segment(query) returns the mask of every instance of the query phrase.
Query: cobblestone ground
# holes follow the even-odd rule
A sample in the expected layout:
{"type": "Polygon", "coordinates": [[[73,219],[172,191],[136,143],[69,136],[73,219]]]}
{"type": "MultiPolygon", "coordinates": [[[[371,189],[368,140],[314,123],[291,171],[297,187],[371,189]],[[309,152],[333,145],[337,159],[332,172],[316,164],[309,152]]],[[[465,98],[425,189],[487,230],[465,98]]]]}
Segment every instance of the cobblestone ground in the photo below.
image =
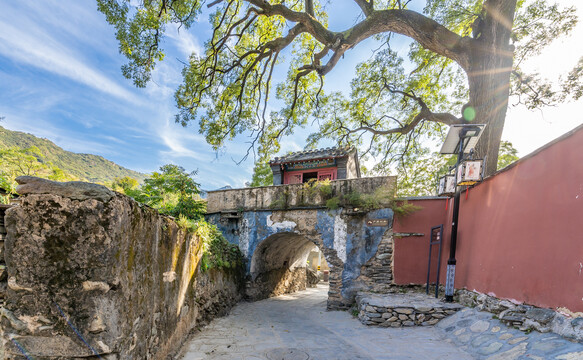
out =
{"type": "Polygon", "coordinates": [[[196,332],[182,350],[182,360],[214,359],[275,360],[329,360],[385,359],[398,360],[406,359],[427,360],[431,359],[526,360],[583,360],[583,344],[571,342],[553,333],[542,334],[534,331],[529,334],[509,327],[492,318],[492,314],[467,308],[443,320],[434,327],[384,328],[365,326],[345,311],[325,311],[327,288],[319,284],[317,288],[252,303],[241,303],[235,307],[229,316],[215,320],[208,326],[196,332]]]}
{"type": "Polygon", "coordinates": [[[327,287],[319,285],[317,288],[252,303],[241,303],[234,308],[229,316],[214,320],[210,325],[195,333],[190,341],[183,349],[183,360],[211,359],[284,360],[330,359],[335,360],[384,359],[398,360],[407,359],[449,359],[462,360],[475,358],[452,343],[446,341],[445,332],[433,327],[401,328],[381,328],[364,326],[346,311],[326,311],[327,287]]]}
{"type": "Polygon", "coordinates": [[[447,341],[472,354],[476,359],[499,360],[545,360],[549,359],[564,360],[583,360],[583,344],[571,342],[553,333],[541,333],[534,331],[529,334],[507,326],[492,318],[492,314],[485,312],[480,312],[474,309],[467,308],[437,323],[436,328],[441,329],[447,336],[447,341]]]}

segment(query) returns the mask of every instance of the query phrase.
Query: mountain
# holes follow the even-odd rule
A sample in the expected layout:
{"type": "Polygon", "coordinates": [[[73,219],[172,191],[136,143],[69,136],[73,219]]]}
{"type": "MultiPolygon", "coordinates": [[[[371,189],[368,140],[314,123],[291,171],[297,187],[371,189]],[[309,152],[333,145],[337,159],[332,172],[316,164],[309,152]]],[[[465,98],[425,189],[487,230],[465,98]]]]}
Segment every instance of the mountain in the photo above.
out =
{"type": "Polygon", "coordinates": [[[112,181],[114,178],[128,176],[137,179],[141,182],[145,179],[146,175],[123,167],[98,155],[74,153],[63,149],[56,145],[48,139],[40,138],[30,134],[6,129],[0,126],[0,148],[14,147],[25,148],[36,146],[44,156],[43,161],[48,161],[65,172],[87,181],[91,182],[102,183],[112,181]]]}

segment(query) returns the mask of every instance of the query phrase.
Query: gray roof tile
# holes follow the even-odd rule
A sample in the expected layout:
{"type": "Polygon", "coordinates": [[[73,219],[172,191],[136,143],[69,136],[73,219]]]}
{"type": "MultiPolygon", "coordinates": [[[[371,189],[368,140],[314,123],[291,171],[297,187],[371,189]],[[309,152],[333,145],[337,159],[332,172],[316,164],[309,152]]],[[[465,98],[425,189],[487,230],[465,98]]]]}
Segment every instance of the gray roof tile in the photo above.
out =
{"type": "Polygon", "coordinates": [[[346,146],[344,147],[334,147],[310,150],[301,151],[292,153],[281,157],[275,157],[274,159],[270,160],[270,164],[279,164],[302,161],[319,159],[328,158],[340,158],[348,156],[357,152],[355,148],[356,147],[346,146]]]}

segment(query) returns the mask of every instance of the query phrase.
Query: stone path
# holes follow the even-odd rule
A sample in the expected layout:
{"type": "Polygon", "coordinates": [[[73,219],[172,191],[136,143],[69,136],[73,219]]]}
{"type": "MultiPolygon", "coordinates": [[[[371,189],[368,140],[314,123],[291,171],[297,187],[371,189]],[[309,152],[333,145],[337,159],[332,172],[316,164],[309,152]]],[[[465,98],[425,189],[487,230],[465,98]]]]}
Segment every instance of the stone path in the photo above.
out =
{"type": "Polygon", "coordinates": [[[378,359],[402,360],[406,359],[499,360],[583,360],[583,344],[570,342],[555,334],[533,332],[529,334],[509,327],[492,318],[492,314],[467,308],[443,320],[435,326],[423,327],[385,328],[365,326],[347,312],[325,310],[327,288],[319,284],[317,288],[252,303],[240,303],[234,308],[229,316],[214,320],[210,325],[195,333],[182,350],[182,360],[214,359],[271,360],[285,360],[332,359],[337,360],[378,359]]]}
{"type": "Polygon", "coordinates": [[[438,359],[465,360],[474,358],[453,344],[445,341],[445,332],[432,327],[398,328],[382,328],[365,326],[347,312],[341,311],[325,311],[327,288],[320,285],[317,288],[252,303],[241,303],[234,308],[229,316],[215,320],[201,331],[194,334],[192,339],[183,349],[183,360],[212,359],[276,360],[325,359],[335,360],[380,359],[402,360],[407,359],[438,359]]]}
{"type": "Polygon", "coordinates": [[[447,335],[447,342],[451,343],[468,352],[478,359],[497,360],[545,360],[549,359],[564,360],[583,360],[583,344],[571,342],[553,333],[541,333],[534,331],[528,334],[522,331],[504,325],[499,320],[493,319],[492,314],[487,312],[480,312],[474,309],[467,308],[439,322],[436,327],[447,335]]]}

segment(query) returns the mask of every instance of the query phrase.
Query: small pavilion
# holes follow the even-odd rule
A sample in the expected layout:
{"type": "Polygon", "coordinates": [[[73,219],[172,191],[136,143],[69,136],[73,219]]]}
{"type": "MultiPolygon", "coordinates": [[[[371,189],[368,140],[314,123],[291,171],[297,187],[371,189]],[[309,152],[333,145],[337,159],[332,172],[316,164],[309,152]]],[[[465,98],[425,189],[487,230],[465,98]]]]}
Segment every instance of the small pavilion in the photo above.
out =
{"type": "Polygon", "coordinates": [[[357,151],[355,147],[334,147],[296,152],[281,157],[277,157],[269,162],[273,175],[273,185],[305,183],[313,179],[320,181],[326,179],[330,180],[359,178],[361,177],[357,151]]]}

